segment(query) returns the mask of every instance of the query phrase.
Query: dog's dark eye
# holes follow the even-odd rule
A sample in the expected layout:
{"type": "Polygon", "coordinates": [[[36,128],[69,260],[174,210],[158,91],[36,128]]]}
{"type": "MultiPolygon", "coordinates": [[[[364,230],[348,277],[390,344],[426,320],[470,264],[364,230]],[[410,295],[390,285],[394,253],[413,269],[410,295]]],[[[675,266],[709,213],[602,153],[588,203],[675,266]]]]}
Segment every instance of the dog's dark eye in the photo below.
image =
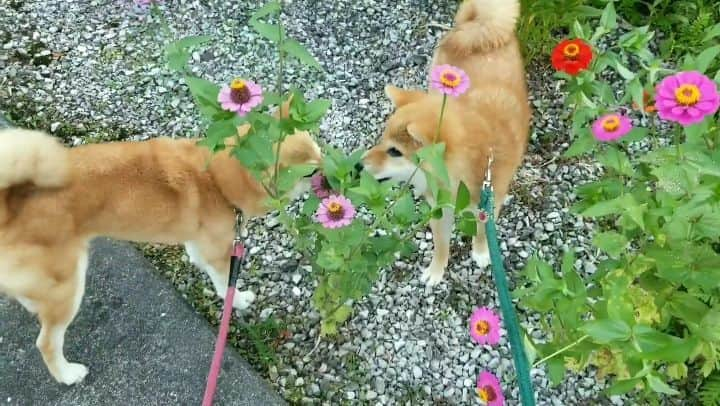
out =
{"type": "Polygon", "coordinates": [[[392,147],[387,150],[387,154],[393,157],[399,157],[403,155],[401,151],[394,147],[392,147]]]}

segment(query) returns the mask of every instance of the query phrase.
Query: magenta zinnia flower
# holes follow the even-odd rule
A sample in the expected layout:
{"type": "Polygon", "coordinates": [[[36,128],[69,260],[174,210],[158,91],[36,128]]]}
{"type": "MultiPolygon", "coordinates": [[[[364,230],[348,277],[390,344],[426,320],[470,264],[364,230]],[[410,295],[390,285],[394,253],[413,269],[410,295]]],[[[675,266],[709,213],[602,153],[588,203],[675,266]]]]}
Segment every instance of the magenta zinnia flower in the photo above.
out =
{"type": "Polygon", "coordinates": [[[243,116],[249,112],[255,107],[259,105],[263,100],[261,87],[253,82],[240,79],[234,79],[229,86],[224,86],[220,91],[218,95],[218,101],[224,110],[231,111],[243,116]]]}
{"type": "Polygon", "coordinates": [[[499,380],[493,374],[483,370],[478,376],[476,390],[480,399],[485,405],[492,406],[503,406],[505,400],[499,380]]]}
{"type": "Polygon", "coordinates": [[[330,196],[332,191],[331,187],[328,182],[326,177],[322,173],[318,172],[311,177],[311,187],[316,196],[321,199],[326,198],[330,196]]]}
{"type": "Polygon", "coordinates": [[[432,68],[430,79],[431,86],[442,93],[456,97],[466,92],[470,85],[470,81],[466,73],[461,69],[457,67],[449,65],[440,65],[432,68]]]}
{"type": "Polygon", "coordinates": [[[356,211],[350,200],[341,195],[332,195],[322,200],[320,205],[316,213],[317,220],[326,228],[339,228],[349,225],[352,221],[356,213],[356,211]]]}
{"type": "Polygon", "coordinates": [[[595,138],[600,141],[605,142],[618,140],[629,133],[632,128],[632,124],[629,118],[619,114],[613,113],[603,116],[595,121],[592,127],[592,132],[595,138]]]}
{"type": "Polygon", "coordinates": [[[699,72],[695,71],[680,72],[680,73],[664,78],[656,88],[656,106],[660,119],[677,122],[684,126],[688,126],[702,121],[705,116],[714,114],[720,105],[720,99],[715,82],[699,72]]]}
{"type": "Polygon", "coordinates": [[[470,319],[470,335],[473,342],[483,345],[487,344],[494,345],[499,342],[500,334],[500,319],[493,311],[484,307],[482,308],[476,308],[473,312],[470,319]]]}

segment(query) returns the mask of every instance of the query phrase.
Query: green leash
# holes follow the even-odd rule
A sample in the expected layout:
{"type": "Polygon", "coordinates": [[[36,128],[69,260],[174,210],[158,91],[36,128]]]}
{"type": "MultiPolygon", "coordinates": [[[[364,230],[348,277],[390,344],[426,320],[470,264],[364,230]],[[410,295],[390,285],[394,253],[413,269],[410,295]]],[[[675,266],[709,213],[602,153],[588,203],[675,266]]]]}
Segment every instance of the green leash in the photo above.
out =
{"type": "Polygon", "coordinates": [[[481,194],[480,209],[485,211],[487,218],[485,225],[487,242],[491,260],[491,267],[493,276],[497,289],[505,328],[508,334],[519,386],[521,403],[524,406],[535,406],[534,390],[530,379],[529,364],[521,337],[519,323],[511,299],[505,270],[498,241],[494,215],[494,194],[491,181],[491,167],[493,159],[491,150],[485,180],[481,194]]]}

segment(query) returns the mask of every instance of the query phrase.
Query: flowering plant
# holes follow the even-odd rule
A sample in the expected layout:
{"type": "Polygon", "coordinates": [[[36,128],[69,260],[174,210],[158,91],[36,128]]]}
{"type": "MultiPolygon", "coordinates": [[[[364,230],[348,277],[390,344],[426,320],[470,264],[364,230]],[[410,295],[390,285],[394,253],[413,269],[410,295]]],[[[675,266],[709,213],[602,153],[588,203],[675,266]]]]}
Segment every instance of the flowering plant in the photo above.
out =
{"type": "MultiPolygon", "coordinates": [[[[278,211],[279,219],[293,239],[295,246],[312,268],[312,275],[317,281],[313,302],[321,316],[321,335],[332,335],[351,314],[353,302],[368,294],[381,269],[391,266],[398,259],[414,253],[414,234],[426,227],[430,219],[442,216],[444,210],[452,209],[461,221],[458,228],[468,235],[475,235],[475,217],[468,208],[470,197],[466,187],[462,184],[455,197],[446,188],[447,171],[443,159],[444,145],[440,143],[429,145],[417,154],[418,169],[425,172],[436,201],[434,208],[424,202],[417,205],[407,185],[397,189],[393,182],[380,182],[367,173],[359,172],[357,168],[364,151],[355,151],[350,155],[325,145],[323,162],[317,167],[299,166],[278,170],[278,153],[286,137],[297,130],[316,131],[331,102],[327,100],[306,101],[298,88],[287,92],[283,79],[283,68],[290,56],[308,67],[322,70],[320,64],[297,41],[288,37],[280,22],[283,10],[281,1],[271,1],[256,11],[249,20],[249,26],[278,48],[278,79],[274,92],[267,90],[261,79],[236,78],[221,86],[190,74],[187,68],[191,48],[203,45],[211,39],[206,36],[186,37],[167,45],[165,51],[169,68],[182,74],[199,110],[208,125],[202,144],[214,152],[229,148],[232,155],[248,168],[269,194],[268,206],[278,211]],[[314,172],[310,181],[312,191],[296,215],[291,215],[286,209],[289,204],[288,192],[300,177],[309,176],[314,172]],[[242,137],[237,137],[237,126],[247,126],[248,132],[242,137]],[[269,112],[275,107],[281,110],[278,118],[269,112]]],[[[446,98],[461,95],[470,85],[467,75],[455,67],[445,66],[441,76],[431,78],[432,86],[441,86],[446,98]]],[[[439,108],[444,112],[445,102],[439,108]]]]}
{"type": "Polygon", "coordinates": [[[568,91],[566,102],[570,111],[573,143],[565,153],[566,158],[592,154],[605,171],[601,179],[576,188],[579,201],[573,208],[574,213],[598,221],[598,229],[591,241],[601,259],[594,274],[584,276],[576,271],[574,253],[568,252],[563,259],[559,274],[548,264],[534,257],[525,268],[525,287],[515,292],[527,308],[549,315],[543,320],[549,340],[535,344],[531,350],[541,356],[554,383],[562,381],[566,368],[577,370],[594,365],[600,378],[612,377],[609,394],[621,394],[636,390],[649,397],[680,394],[673,386],[685,384],[691,368],[706,377],[720,367],[720,295],[720,126],[717,119],[718,101],[717,84],[720,74],[709,68],[720,50],[712,41],[720,32],[720,23],[708,31],[705,51],[684,57],[678,72],[668,68],[648,49],[654,34],[648,27],[631,28],[616,43],[603,48],[597,44],[607,33],[619,28],[612,1],[604,10],[590,14],[601,17],[594,32],[589,28],[599,20],[576,21],[572,32],[594,50],[593,62],[574,76],[559,71],[568,91]],[[607,81],[620,79],[626,86],[619,99],[607,81]]]}

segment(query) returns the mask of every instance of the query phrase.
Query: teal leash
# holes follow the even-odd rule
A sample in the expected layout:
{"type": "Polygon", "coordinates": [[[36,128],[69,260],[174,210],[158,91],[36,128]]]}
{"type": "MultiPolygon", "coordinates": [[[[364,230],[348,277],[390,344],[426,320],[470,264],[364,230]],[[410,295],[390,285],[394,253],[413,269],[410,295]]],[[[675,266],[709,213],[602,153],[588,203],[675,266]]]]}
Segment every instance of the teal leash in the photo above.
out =
{"type": "Polygon", "coordinates": [[[497,232],[494,215],[494,194],[492,186],[491,169],[493,158],[491,150],[485,180],[481,194],[480,209],[485,211],[488,219],[485,223],[486,237],[491,260],[491,267],[494,280],[497,288],[504,325],[509,337],[520,393],[521,405],[526,406],[535,406],[534,390],[530,376],[530,368],[522,340],[517,316],[513,306],[509,291],[507,277],[498,241],[497,232]]]}

